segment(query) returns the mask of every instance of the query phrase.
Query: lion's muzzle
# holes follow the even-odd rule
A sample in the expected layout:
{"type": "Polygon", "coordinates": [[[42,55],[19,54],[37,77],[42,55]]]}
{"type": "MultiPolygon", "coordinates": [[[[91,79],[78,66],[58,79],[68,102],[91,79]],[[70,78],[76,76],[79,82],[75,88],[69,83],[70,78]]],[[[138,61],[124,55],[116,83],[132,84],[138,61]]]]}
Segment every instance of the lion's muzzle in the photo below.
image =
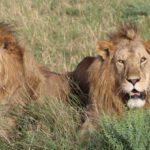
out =
{"type": "Polygon", "coordinates": [[[131,109],[136,108],[140,108],[144,106],[145,104],[146,96],[146,92],[145,91],[141,92],[140,92],[135,89],[134,89],[129,93],[124,94],[124,97],[123,97],[126,102],[128,107],[131,109]]]}

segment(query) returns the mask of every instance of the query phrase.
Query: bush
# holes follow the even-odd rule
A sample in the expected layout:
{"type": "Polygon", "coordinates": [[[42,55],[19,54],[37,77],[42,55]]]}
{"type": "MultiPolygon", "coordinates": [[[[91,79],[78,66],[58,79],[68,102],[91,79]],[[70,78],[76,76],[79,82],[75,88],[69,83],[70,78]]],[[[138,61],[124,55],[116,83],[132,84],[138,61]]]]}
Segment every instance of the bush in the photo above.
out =
{"type": "Polygon", "coordinates": [[[126,149],[131,150],[145,150],[150,149],[150,111],[146,110],[147,111],[134,110],[132,111],[126,112],[123,118],[119,119],[113,118],[114,119],[109,118],[111,117],[105,116],[99,121],[99,126],[101,126],[99,132],[93,133],[91,136],[91,140],[87,147],[90,149],[97,149],[101,148],[101,150],[126,150],[126,149]]]}

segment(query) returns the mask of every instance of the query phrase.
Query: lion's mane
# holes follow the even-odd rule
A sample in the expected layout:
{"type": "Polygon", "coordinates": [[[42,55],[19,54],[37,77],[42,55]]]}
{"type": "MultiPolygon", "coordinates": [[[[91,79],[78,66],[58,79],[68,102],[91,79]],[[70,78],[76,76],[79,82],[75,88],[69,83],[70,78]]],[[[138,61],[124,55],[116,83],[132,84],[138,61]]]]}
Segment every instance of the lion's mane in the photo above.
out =
{"type": "Polygon", "coordinates": [[[66,100],[69,94],[68,94],[70,89],[69,86],[69,82],[66,74],[58,74],[50,71],[47,67],[37,64],[32,56],[29,51],[26,50],[18,41],[15,36],[15,32],[13,32],[13,28],[8,24],[0,23],[0,107],[5,108],[0,113],[2,121],[0,119],[0,132],[1,130],[0,136],[7,138],[7,130],[8,130],[15,126],[15,121],[14,117],[9,115],[10,111],[12,111],[14,107],[19,106],[23,106],[32,100],[39,100],[44,96],[48,96],[66,100]],[[5,123],[7,124],[5,127],[5,123]]]}

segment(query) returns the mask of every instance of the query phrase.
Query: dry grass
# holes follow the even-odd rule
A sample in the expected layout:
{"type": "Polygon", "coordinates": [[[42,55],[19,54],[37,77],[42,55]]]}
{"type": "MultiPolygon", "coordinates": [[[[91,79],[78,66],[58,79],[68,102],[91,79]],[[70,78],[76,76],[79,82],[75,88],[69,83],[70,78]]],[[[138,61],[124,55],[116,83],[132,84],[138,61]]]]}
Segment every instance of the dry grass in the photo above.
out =
{"type": "MultiPolygon", "coordinates": [[[[50,67],[51,70],[58,72],[63,72],[72,70],[83,57],[89,55],[95,55],[95,44],[98,39],[107,39],[107,33],[115,29],[116,25],[120,22],[129,20],[137,23],[145,40],[150,38],[150,21],[149,0],[125,0],[127,1],[120,0],[72,0],[23,0],[25,1],[17,0],[1,0],[0,7],[0,20],[15,25],[20,41],[24,43],[31,51],[37,60],[37,61],[50,67]]],[[[21,132],[18,138],[14,137],[9,145],[2,141],[0,144],[0,149],[67,149],[82,149],[81,143],[79,141],[77,132],[80,120],[79,113],[73,108],[50,100],[49,104],[42,108],[31,105],[26,108],[27,111],[24,117],[18,119],[18,125],[22,127],[21,132]]],[[[91,147],[88,145],[89,150],[100,145],[91,147]]]]}

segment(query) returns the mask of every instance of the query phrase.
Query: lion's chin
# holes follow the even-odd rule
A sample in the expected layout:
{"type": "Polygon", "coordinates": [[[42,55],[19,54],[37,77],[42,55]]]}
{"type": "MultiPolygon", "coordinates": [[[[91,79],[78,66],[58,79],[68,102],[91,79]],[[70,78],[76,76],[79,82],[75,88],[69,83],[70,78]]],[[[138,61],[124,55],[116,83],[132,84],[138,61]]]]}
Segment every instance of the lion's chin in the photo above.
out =
{"type": "Polygon", "coordinates": [[[142,99],[137,98],[137,99],[134,98],[133,100],[132,98],[128,100],[127,104],[128,108],[132,109],[137,108],[141,108],[145,105],[146,101],[142,99]]]}
{"type": "Polygon", "coordinates": [[[123,95],[123,99],[124,99],[126,104],[129,109],[140,108],[144,106],[146,102],[146,94],[147,96],[146,91],[140,92],[138,90],[134,89],[132,91],[123,95]]]}

